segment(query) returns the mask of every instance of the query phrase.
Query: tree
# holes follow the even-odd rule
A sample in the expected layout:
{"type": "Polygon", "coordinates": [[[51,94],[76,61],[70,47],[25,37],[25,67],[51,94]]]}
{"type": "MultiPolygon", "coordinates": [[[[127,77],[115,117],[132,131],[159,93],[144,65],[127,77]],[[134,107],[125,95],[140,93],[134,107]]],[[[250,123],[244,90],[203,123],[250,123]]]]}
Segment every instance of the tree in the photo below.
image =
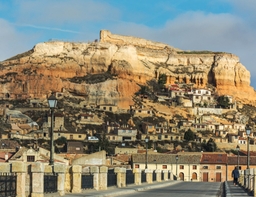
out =
{"type": "Polygon", "coordinates": [[[195,136],[192,130],[190,129],[189,129],[185,132],[184,137],[184,139],[188,141],[193,141],[195,138],[195,136]]]}
{"type": "Polygon", "coordinates": [[[226,96],[220,96],[219,98],[218,96],[217,102],[218,102],[217,106],[218,106],[225,109],[229,108],[230,104],[230,101],[228,97],[226,96]]]}
{"type": "Polygon", "coordinates": [[[107,153],[109,149],[109,142],[107,137],[106,136],[105,131],[103,134],[99,136],[98,147],[99,145],[99,150],[105,150],[107,153]]]}
{"type": "Polygon", "coordinates": [[[65,137],[62,136],[60,137],[59,138],[55,140],[55,142],[57,145],[61,145],[66,144],[67,140],[65,137]]]}
{"type": "Polygon", "coordinates": [[[217,146],[213,139],[211,137],[206,144],[204,142],[203,147],[204,148],[206,152],[213,152],[217,150],[217,146]]]}
{"type": "Polygon", "coordinates": [[[160,88],[163,88],[167,81],[167,77],[166,74],[160,74],[159,76],[158,83],[160,86],[160,88]]]}

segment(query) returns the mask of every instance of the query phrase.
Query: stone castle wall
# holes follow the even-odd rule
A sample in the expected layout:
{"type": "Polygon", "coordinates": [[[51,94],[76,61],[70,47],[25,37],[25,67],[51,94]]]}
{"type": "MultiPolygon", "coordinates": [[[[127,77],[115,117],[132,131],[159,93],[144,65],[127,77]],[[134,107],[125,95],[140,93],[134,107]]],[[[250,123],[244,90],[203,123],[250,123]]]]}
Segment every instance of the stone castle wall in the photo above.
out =
{"type": "Polygon", "coordinates": [[[103,43],[109,42],[118,45],[131,45],[148,48],[157,50],[170,49],[174,49],[174,48],[166,44],[158,42],[156,42],[140,38],[130,36],[126,36],[114,34],[107,30],[101,30],[100,33],[100,42],[104,42],[103,43]]]}

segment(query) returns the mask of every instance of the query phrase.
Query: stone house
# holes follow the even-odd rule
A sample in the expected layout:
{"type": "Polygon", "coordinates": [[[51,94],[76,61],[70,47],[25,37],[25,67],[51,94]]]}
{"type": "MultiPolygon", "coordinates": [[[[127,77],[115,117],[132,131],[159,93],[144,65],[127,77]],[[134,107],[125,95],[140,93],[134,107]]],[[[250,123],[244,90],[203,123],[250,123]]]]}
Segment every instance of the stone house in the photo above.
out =
{"type": "Polygon", "coordinates": [[[213,102],[214,102],[214,98],[211,94],[211,91],[204,89],[197,89],[193,90],[193,95],[191,95],[191,99],[194,105],[198,104],[203,105],[205,102],[208,105],[213,102]]]}
{"type": "Polygon", "coordinates": [[[83,152],[84,149],[83,147],[84,147],[82,142],[80,141],[68,141],[67,144],[67,153],[70,154],[83,154],[84,150],[83,152]]]}
{"type": "Polygon", "coordinates": [[[78,120],[76,122],[79,124],[98,124],[96,125],[102,124],[101,118],[100,120],[97,115],[93,113],[89,112],[91,113],[82,113],[78,116],[78,120]]]}
{"type": "MultiPolygon", "coordinates": [[[[194,181],[200,181],[200,164],[201,154],[200,152],[198,153],[185,153],[187,154],[180,153],[176,155],[174,154],[148,154],[148,161],[147,165],[148,169],[152,169],[153,170],[158,169],[165,170],[169,170],[175,175],[173,176],[178,176],[180,180],[189,181],[193,180],[194,181]],[[176,158],[177,155],[177,160],[176,158]]],[[[132,157],[132,167],[135,168],[145,169],[146,161],[146,154],[133,154],[132,157]]]]}
{"type": "Polygon", "coordinates": [[[155,127],[155,133],[158,134],[163,133],[161,134],[166,133],[168,132],[168,128],[166,123],[158,123],[160,124],[156,124],[155,127]]]}
{"type": "MultiPolygon", "coordinates": [[[[63,128],[64,126],[64,115],[61,113],[54,113],[54,126],[53,130],[56,131],[65,129],[63,128]]],[[[48,114],[48,122],[47,120],[48,124],[48,128],[52,127],[51,126],[51,114],[48,114]]]]}
{"type": "Polygon", "coordinates": [[[180,97],[184,97],[186,93],[187,92],[181,89],[176,90],[178,89],[174,89],[170,88],[169,95],[171,98],[175,98],[179,96],[180,97]]]}
{"type": "Polygon", "coordinates": [[[74,140],[83,141],[87,139],[87,135],[84,131],[78,132],[79,131],[74,132],[70,131],[65,131],[61,130],[63,131],[59,130],[61,131],[54,131],[54,139],[57,139],[61,137],[65,137],[68,140],[74,140]]]}
{"type": "MultiPolygon", "coordinates": [[[[40,161],[46,165],[50,164],[49,163],[50,155],[50,151],[47,150],[40,147],[31,148],[21,147],[9,160],[8,162],[12,163],[15,162],[26,162],[28,163],[40,161]]],[[[64,164],[68,165],[69,163],[69,161],[62,157],[54,153],[54,163],[60,164],[64,164]]]]}
{"type": "Polygon", "coordinates": [[[125,147],[115,147],[115,154],[130,154],[128,155],[133,154],[134,154],[138,152],[138,148],[131,147],[127,147],[123,146],[125,147]]]}
{"type": "Polygon", "coordinates": [[[149,141],[157,141],[166,140],[177,141],[181,141],[183,138],[184,137],[179,134],[173,133],[165,133],[163,134],[140,134],[140,140],[144,142],[145,142],[145,139],[148,138],[149,138],[149,141]]]}
{"type": "Polygon", "coordinates": [[[113,112],[117,112],[118,110],[118,106],[114,105],[109,105],[111,104],[107,105],[99,105],[98,107],[100,110],[113,112]]]}
{"type": "Polygon", "coordinates": [[[154,124],[153,124],[149,122],[142,122],[142,129],[143,133],[148,134],[155,134],[156,132],[154,124]]]}
{"type": "Polygon", "coordinates": [[[202,153],[202,157],[200,163],[201,180],[199,181],[208,182],[223,182],[227,180],[226,177],[228,176],[226,175],[227,169],[227,154],[225,153],[218,153],[215,152],[211,153],[202,153]]]}
{"type": "Polygon", "coordinates": [[[248,142],[247,138],[238,136],[237,144],[247,144],[247,140],[248,142]]]}
{"type": "Polygon", "coordinates": [[[117,133],[118,139],[121,141],[135,141],[137,138],[137,131],[136,127],[132,127],[127,125],[125,128],[125,126],[118,128],[117,133]]]}
{"type": "Polygon", "coordinates": [[[234,129],[238,131],[245,131],[246,124],[245,126],[245,124],[233,123],[233,129],[234,129]]]}

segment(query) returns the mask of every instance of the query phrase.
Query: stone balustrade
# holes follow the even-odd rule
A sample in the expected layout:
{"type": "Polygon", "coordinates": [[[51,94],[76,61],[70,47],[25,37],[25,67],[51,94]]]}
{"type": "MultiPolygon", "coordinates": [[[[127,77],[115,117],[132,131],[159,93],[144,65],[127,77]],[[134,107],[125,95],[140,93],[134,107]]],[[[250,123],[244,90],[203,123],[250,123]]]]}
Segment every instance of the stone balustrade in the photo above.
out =
{"type": "Polygon", "coordinates": [[[256,168],[250,169],[248,169],[240,171],[240,176],[238,180],[239,184],[243,187],[244,187],[245,190],[250,193],[253,193],[253,196],[256,196],[256,168]]]}
{"type": "Polygon", "coordinates": [[[56,188],[53,190],[58,193],[59,196],[63,196],[66,193],[81,193],[87,191],[82,189],[82,177],[85,172],[90,176],[90,180],[92,180],[93,184],[91,182],[92,189],[99,190],[108,190],[108,180],[114,176],[116,179],[116,187],[122,188],[123,187],[127,187],[126,181],[129,181],[129,184],[141,185],[142,184],[149,184],[153,183],[153,171],[155,174],[156,179],[155,181],[159,182],[163,181],[167,181],[171,179],[170,173],[173,174],[168,170],[162,170],[158,169],[154,171],[149,169],[145,169],[146,177],[146,183],[142,183],[141,177],[142,169],[137,169],[129,170],[129,176],[127,176],[128,170],[125,168],[119,167],[115,167],[112,171],[112,177],[109,177],[109,168],[105,166],[94,166],[86,167],[86,169],[79,165],[68,166],[63,164],[56,164],[53,166],[45,165],[44,163],[36,162],[32,164],[28,164],[20,162],[13,163],[4,163],[0,165],[0,176],[7,175],[7,176],[11,175],[16,177],[16,190],[15,192],[17,197],[24,197],[28,196],[35,197],[43,197],[45,194],[45,186],[50,184],[43,183],[46,181],[45,176],[49,175],[53,175],[56,179],[56,188]]]}

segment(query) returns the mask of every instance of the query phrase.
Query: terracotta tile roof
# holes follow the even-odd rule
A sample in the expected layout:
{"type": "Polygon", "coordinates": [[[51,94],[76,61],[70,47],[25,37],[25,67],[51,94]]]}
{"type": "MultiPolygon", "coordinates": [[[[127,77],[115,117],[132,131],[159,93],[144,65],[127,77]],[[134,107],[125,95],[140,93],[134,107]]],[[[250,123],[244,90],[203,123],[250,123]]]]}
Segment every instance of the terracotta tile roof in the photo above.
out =
{"type": "Polygon", "coordinates": [[[128,162],[131,160],[131,155],[125,154],[119,154],[116,156],[112,158],[119,160],[117,161],[128,162]]]}
{"type": "Polygon", "coordinates": [[[19,124],[19,128],[24,129],[31,129],[31,126],[28,124],[19,124]]]}
{"type": "MultiPolygon", "coordinates": [[[[230,165],[237,165],[238,157],[236,156],[228,156],[228,160],[227,164],[230,165]]],[[[239,156],[239,164],[242,165],[247,165],[247,156],[239,156]]],[[[250,157],[250,165],[256,165],[256,157],[254,156],[252,157],[250,157]]]]}
{"type": "Polygon", "coordinates": [[[199,163],[206,164],[226,164],[227,162],[227,154],[225,153],[203,153],[202,156],[201,162],[199,163]]]}
{"type": "MultiPolygon", "coordinates": [[[[155,163],[160,164],[164,163],[169,164],[176,163],[176,154],[148,154],[148,163],[155,163]]],[[[182,155],[184,154],[180,155],[178,155],[178,163],[181,164],[198,164],[200,163],[201,155],[199,154],[196,155],[192,154],[182,155]]],[[[133,154],[132,157],[132,161],[136,163],[145,163],[146,159],[146,154],[133,154]]]]}
{"type": "Polygon", "coordinates": [[[8,162],[8,161],[14,154],[15,153],[2,151],[0,153],[0,162],[4,162],[8,162]],[[7,152],[8,157],[6,158],[8,158],[7,161],[5,160],[5,156],[7,152]]]}

